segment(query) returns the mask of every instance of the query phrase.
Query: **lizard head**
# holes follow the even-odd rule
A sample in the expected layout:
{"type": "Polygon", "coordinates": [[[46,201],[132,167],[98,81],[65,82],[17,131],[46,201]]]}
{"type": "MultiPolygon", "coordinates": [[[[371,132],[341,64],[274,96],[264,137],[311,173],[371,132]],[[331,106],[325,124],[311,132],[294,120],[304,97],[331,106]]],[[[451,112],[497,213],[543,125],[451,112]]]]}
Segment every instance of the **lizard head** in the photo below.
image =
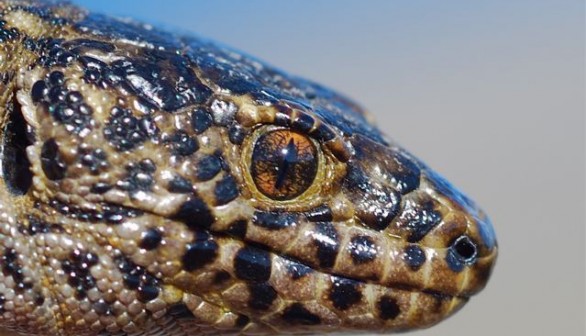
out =
{"type": "Polygon", "coordinates": [[[156,327],[182,335],[196,331],[242,331],[246,333],[296,333],[350,331],[401,331],[433,325],[455,311],[486,285],[498,250],[490,221],[475,204],[400,146],[386,138],[364,111],[351,101],[319,85],[286,74],[252,58],[200,38],[178,37],[137,23],[112,19],[66,6],[59,8],[38,5],[4,8],[1,32],[12,32],[14,36],[0,42],[0,69],[5,79],[0,84],[0,141],[1,147],[0,218],[0,325],[32,334],[66,334],[131,333],[156,327]]]}

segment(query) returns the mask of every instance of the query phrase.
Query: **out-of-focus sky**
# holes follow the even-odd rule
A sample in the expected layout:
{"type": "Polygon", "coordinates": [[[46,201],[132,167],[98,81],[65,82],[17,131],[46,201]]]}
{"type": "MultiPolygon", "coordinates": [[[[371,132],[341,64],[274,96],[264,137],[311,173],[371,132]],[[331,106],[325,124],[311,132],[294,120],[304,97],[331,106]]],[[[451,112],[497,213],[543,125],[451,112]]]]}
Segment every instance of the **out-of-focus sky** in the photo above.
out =
{"type": "Polygon", "coordinates": [[[585,312],[585,160],[585,50],[584,0],[409,1],[355,0],[272,1],[268,0],[229,1],[136,1],[73,0],[77,4],[108,14],[132,17],[212,38],[256,56],[290,72],[304,76],[342,91],[371,110],[385,131],[477,200],[491,216],[496,228],[501,251],[492,279],[487,288],[452,318],[431,329],[412,335],[467,335],[484,336],[507,335],[584,335],[585,312]]]}

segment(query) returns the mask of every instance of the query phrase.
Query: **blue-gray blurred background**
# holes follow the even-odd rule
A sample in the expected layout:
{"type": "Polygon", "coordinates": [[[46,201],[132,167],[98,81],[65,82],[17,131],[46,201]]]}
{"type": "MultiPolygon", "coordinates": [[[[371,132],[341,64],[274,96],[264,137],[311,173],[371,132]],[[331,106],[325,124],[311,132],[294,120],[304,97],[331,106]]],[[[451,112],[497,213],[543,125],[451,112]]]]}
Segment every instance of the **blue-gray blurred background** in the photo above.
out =
{"type": "Polygon", "coordinates": [[[460,312],[442,324],[413,335],[585,335],[585,133],[584,0],[449,1],[361,1],[331,0],[283,1],[259,0],[237,1],[105,1],[75,0],[79,4],[94,10],[119,16],[129,16],[152,23],[178,28],[221,41],[296,74],[304,76],[342,91],[372,111],[385,131],[478,201],[493,218],[502,251],[493,276],[486,290],[476,297],[460,312]]]}

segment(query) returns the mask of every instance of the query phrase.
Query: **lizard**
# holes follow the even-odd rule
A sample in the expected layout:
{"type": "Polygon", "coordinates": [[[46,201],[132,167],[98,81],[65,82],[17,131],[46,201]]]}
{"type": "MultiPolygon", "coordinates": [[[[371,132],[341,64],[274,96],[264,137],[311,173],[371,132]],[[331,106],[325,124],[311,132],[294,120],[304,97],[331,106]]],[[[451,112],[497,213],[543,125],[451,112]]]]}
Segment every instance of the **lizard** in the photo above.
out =
{"type": "Polygon", "coordinates": [[[314,82],[288,74],[253,57],[199,36],[174,34],[143,23],[92,13],[69,3],[28,0],[2,0],[0,10],[0,326],[27,335],[100,335],[297,334],[343,332],[397,332],[432,326],[457,311],[487,284],[497,256],[497,243],[491,221],[475,203],[380,130],[369,113],[348,98],[314,82]]]}

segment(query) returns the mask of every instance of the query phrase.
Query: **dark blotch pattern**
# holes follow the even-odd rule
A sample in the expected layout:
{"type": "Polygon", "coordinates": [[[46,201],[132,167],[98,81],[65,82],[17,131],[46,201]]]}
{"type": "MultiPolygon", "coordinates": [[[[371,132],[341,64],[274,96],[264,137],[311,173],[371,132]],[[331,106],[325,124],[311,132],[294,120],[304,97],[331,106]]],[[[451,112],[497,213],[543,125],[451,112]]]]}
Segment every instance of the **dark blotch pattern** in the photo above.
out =
{"type": "Polygon", "coordinates": [[[403,258],[405,262],[413,271],[417,271],[426,261],[426,257],[425,253],[419,246],[415,245],[410,245],[405,248],[403,258]]]}
{"type": "Polygon", "coordinates": [[[16,285],[17,292],[21,292],[25,289],[28,289],[32,287],[32,284],[28,282],[25,282],[24,276],[23,269],[18,259],[18,254],[15,249],[10,248],[6,248],[2,257],[0,260],[1,261],[0,266],[5,277],[6,276],[11,276],[13,280],[16,285]]]}
{"type": "Polygon", "coordinates": [[[181,319],[190,319],[194,317],[194,315],[184,303],[179,303],[173,305],[168,308],[167,309],[167,314],[174,317],[174,318],[181,319]]]}
{"type": "Polygon", "coordinates": [[[168,189],[170,192],[177,193],[191,193],[193,190],[193,186],[188,180],[181,176],[177,175],[176,174],[169,182],[168,189]]]}
{"type": "Polygon", "coordinates": [[[248,316],[240,314],[236,320],[235,325],[237,327],[241,328],[245,326],[250,322],[250,318],[248,316]]]}
{"type": "Polygon", "coordinates": [[[288,260],[286,264],[287,269],[289,276],[290,274],[291,279],[296,280],[300,279],[313,272],[313,269],[305,265],[295,261],[289,260],[288,260]]]}
{"type": "Polygon", "coordinates": [[[239,189],[233,176],[231,175],[227,175],[217,182],[215,188],[214,192],[216,201],[216,205],[223,205],[228,203],[234,200],[239,194],[239,189]]]}
{"type": "Polygon", "coordinates": [[[394,298],[387,296],[382,296],[377,303],[377,307],[380,318],[384,320],[391,320],[396,318],[400,313],[400,308],[397,302],[394,298]]]}
{"type": "Polygon", "coordinates": [[[62,214],[72,218],[87,222],[98,223],[118,224],[129,218],[134,218],[139,216],[143,213],[138,210],[114,204],[106,203],[101,203],[97,204],[98,208],[94,210],[82,209],[75,206],[66,204],[54,199],[49,201],[49,206],[53,208],[62,214]]]}
{"type": "Polygon", "coordinates": [[[210,113],[202,108],[198,108],[192,112],[191,117],[191,121],[192,127],[196,134],[200,134],[207,130],[213,123],[212,117],[210,113]]]}
{"type": "Polygon", "coordinates": [[[56,139],[48,139],[43,145],[41,149],[41,166],[44,173],[48,179],[53,180],[59,180],[64,179],[67,168],[67,166],[61,157],[59,150],[59,146],[55,140],[56,139]]]}
{"type": "Polygon", "coordinates": [[[158,247],[162,241],[162,235],[160,231],[154,228],[150,228],[142,233],[141,240],[139,246],[140,248],[148,250],[152,250],[158,247]]]}
{"type": "Polygon", "coordinates": [[[106,152],[101,148],[91,149],[83,148],[79,148],[80,157],[80,161],[83,166],[87,167],[92,175],[97,175],[101,172],[107,169],[109,165],[106,152]]]}
{"type": "Polygon", "coordinates": [[[271,230],[275,230],[284,229],[296,224],[298,221],[298,215],[288,212],[273,212],[255,211],[253,219],[253,223],[258,226],[271,230]]]}
{"type": "Polygon", "coordinates": [[[138,191],[151,191],[151,190],[155,183],[153,175],[156,170],[156,166],[151,159],[144,159],[137,163],[131,163],[126,166],[127,177],[116,184],[118,188],[127,191],[131,194],[138,191]]]}
{"type": "Polygon", "coordinates": [[[348,246],[350,253],[352,259],[355,264],[362,264],[367,263],[376,259],[378,249],[373,240],[368,236],[359,235],[352,238],[348,246]]]}
{"type": "Polygon", "coordinates": [[[34,103],[42,105],[47,110],[54,120],[64,125],[68,132],[79,134],[84,130],[92,128],[92,117],[93,111],[91,107],[84,103],[84,99],[80,92],[76,91],[69,91],[66,86],[64,74],[59,71],[53,71],[47,75],[46,79],[37,81],[33,86],[31,90],[31,96],[34,103]]]}
{"type": "Polygon", "coordinates": [[[348,191],[349,197],[356,206],[356,214],[366,225],[376,230],[382,231],[388,227],[393,219],[397,216],[401,205],[401,197],[399,193],[388,186],[385,186],[379,183],[373,183],[370,176],[359,166],[362,164],[352,160],[348,165],[348,172],[344,182],[344,186],[348,191]]]}
{"type": "Polygon", "coordinates": [[[135,264],[131,261],[122,257],[118,257],[116,261],[118,268],[123,275],[123,282],[126,288],[137,291],[138,295],[138,299],[142,302],[148,302],[158,297],[160,290],[159,280],[151,274],[144,268],[135,264]]]}
{"type": "Polygon", "coordinates": [[[251,308],[259,310],[268,310],[271,306],[277,297],[277,293],[273,287],[268,284],[263,282],[264,283],[253,283],[249,284],[249,291],[250,295],[248,304],[251,308]]]}
{"type": "Polygon", "coordinates": [[[293,304],[284,309],[282,316],[283,320],[290,324],[297,325],[317,325],[321,323],[320,317],[312,313],[308,310],[300,303],[293,303],[293,304]]]}
{"type": "Polygon", "coordinates": [[[419,204],[411,201],[406,202],[405,206],[397,222],[400,227],[405,227],[409,233],[407,239],[410,243],[415,243],[422,239],[424,236],[441,222],[442,218],[438,212],[434,210],[433,201],[429,201],[419,202],[419,204]]]}
{"type": "Polygon", "coordinates": [[[188,245],[182,260],[183,262],[184,269],[188,271],[193,271],[201,268],[208,264],[212,263],[216,258],[218,254],[218,245],[208,233],[204,231],[198,231],[194,242],[188,245]]]}
{"type": "Polygon", "coordinates": [[[248,224],[246,220],[237,220],[230,224],[230,225],[225,231],[225,233],[231,236],[238,238],[244,238],[246,235],[247,230],[247,226],[248,224]]]}
{"type": "Polygon", "coordinates": [[[80,300],[86,297],[88,291],[96,286],[96,280],[90,273],[90,268],[98,264],[99,260],[97,255],[93,253],[76,249],[70,253],[69,258],[61,262],[62,268],[68,278],[68,284],[75,289],[75,295],[78,300],[80,300]]]}
{"type": "Polygon", "coordinates": [[[139,117],[134,116],[130,110],[118,107],[114,107],[110,113],[110,117],[106,123],[103,132],[105,137],[113,147],[121,151],[128,151],[137,147],[150,138],[155,138],[159,131],[153,120],[149,116],[139,117]]]}
{"type": "Polygon", "coordinates": [[[233,124],[228,130],[228,134],[230,142],[234,144],[241,145],[248,134],[248,133],[243,127],[238,124],[233,124]]]}
{"type": "Polygon", "coordinates": [[[222,169],[222,160],[219,156],[215,155],[210,155],[202,157],[197,163],[196,166],[197,167],[196,174],[197,179],[201,181],[206,181],[211,179],[217,175],[222,169]]]}
{"type": "Polygon", "coordinates": [[[199,149],[199,145],[196,139],[190,136],[184,131],[179,130],[172,135],[168,141],[171,147],[171,151],[175,154],[181,156],[188,156],[194,153],[199,149]]]}
{"type": "Polygon", "coordinates": [[[358,282],[352,280],[340,278],[334,278],[329,292],[329,298],[336,309],[345,310],[349,308],[353,305],[361,301],[362,297],[361,289],[358,282]]]}
{"type": "Polygon", "coordinates": [[[189,199],[181,205],[174,217],[176,219],[185,222],[189,227],[194,228],[202,228],[206,229],[211,227],[211,225],[216,221],[210,210],[205,202],[198,197],[194,195],[189,199]]]}
{"type": "Polygon", "coordinates": [[[338,233],[332,222],[319,222],[315,224],[314,243],[317,249],[317,260],[320,267],[331,268],[335,263],[339,248],[339,240],[338,233]]]}
{"type": "Polygon", "coordinates": [[[329,206],[325,205],[322,205],[313,209],[312,209],[305,213],[306,218],[311,221],[318,222],[329,222],[333,220],[333,217],[332,212],[329,206]]]}
{"type": "Polygon", "coordinates": [[[247,246],[240,249],[237,253],[234,259],[234,267],[237,277],[244,280],[255,281],[260,282],[268,280],[271,274],[271,259],[269,253],[263,250],[247,246]]]}

